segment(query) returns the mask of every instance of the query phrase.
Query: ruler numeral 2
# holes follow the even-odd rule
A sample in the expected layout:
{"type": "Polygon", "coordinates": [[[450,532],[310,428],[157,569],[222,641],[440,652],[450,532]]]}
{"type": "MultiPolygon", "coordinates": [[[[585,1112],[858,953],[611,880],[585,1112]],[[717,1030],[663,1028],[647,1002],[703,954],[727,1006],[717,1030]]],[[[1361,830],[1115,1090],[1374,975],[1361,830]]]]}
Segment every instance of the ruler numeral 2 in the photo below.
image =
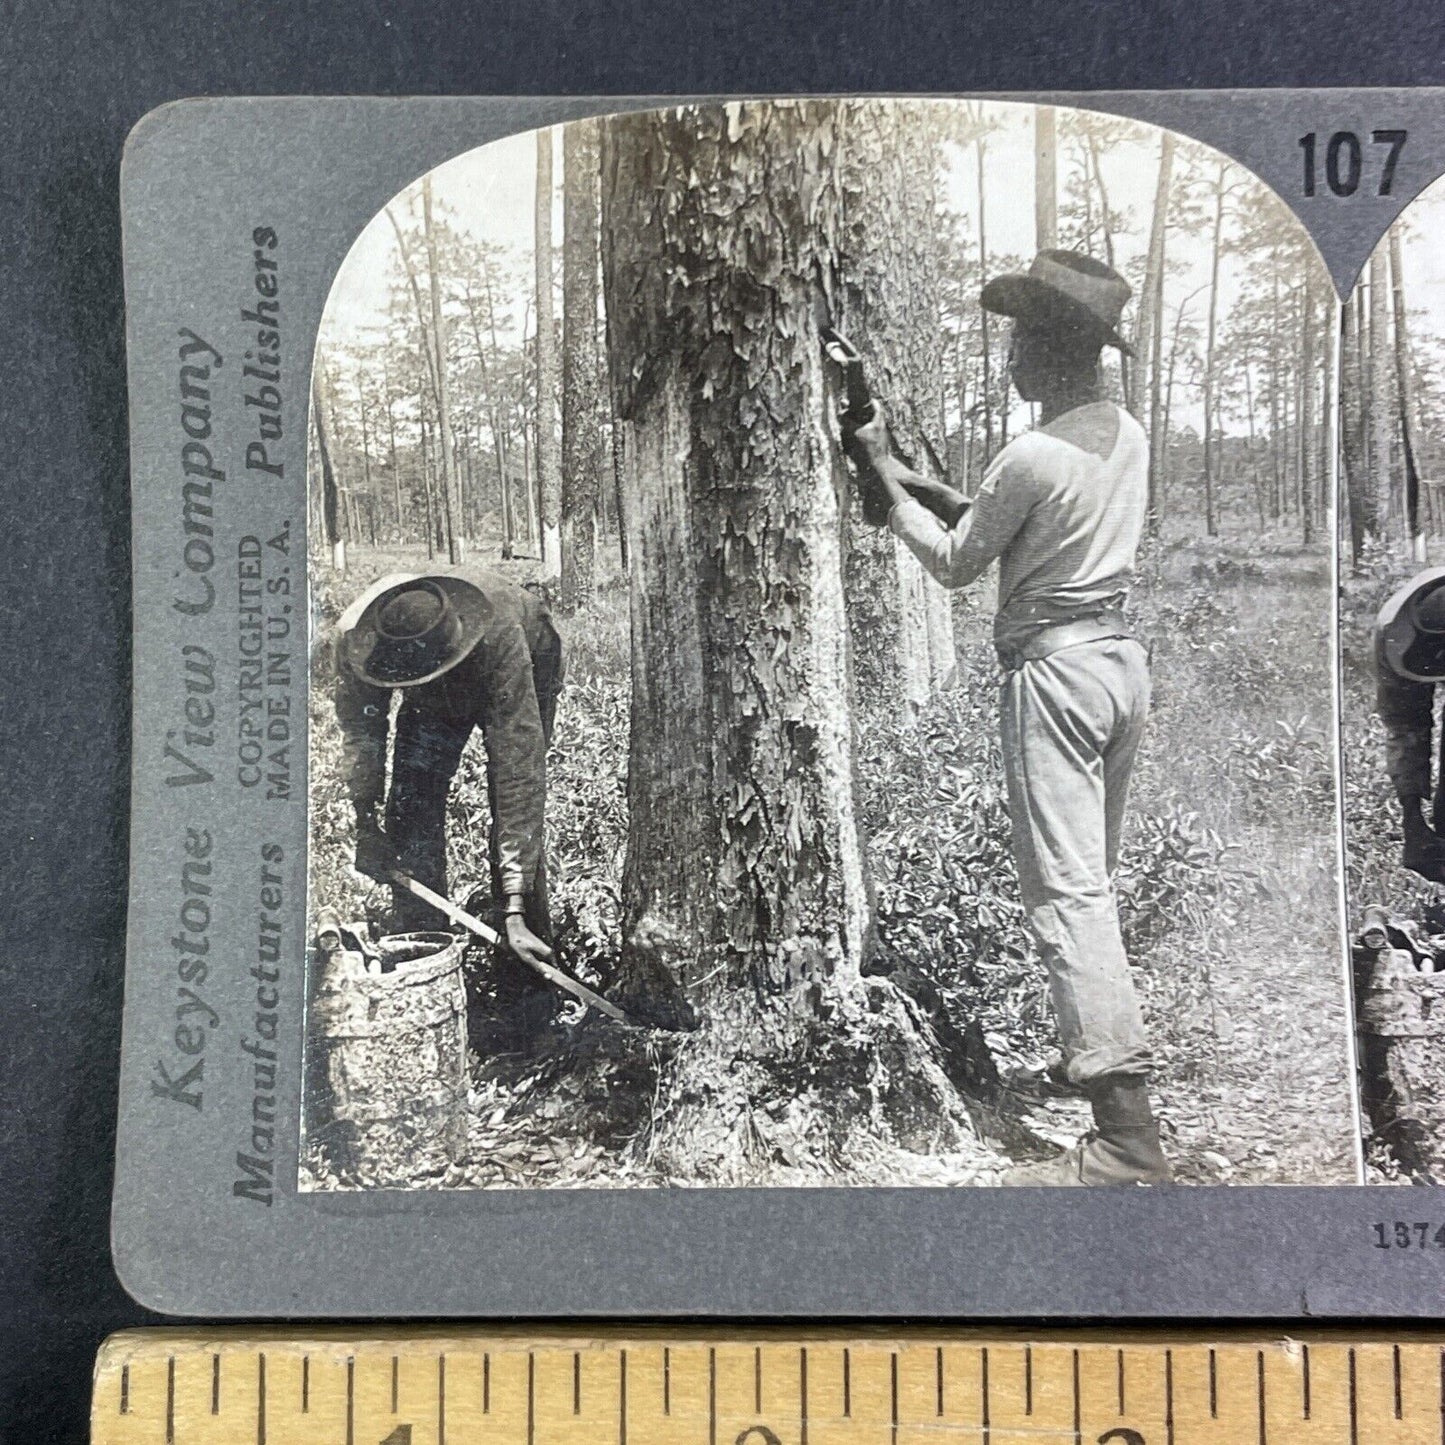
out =
{"type": "MultiPolygon", "coordinates": [[[[1359,188],[1364,162],[1364,151],[1360,137],[1351,131],[1337,131],[1328,137],[1324,150],[1324,181],[1329,192],[1337,197],[1350,197],[1359,188]]],[[[1380,171],[1377,194],[1383,196],[1391,195],[1397,163],[1407,139],[1407,132],[1402,129],[1376,129],[1371,132],[1371,141],[1374,146],[1387,148],[1380,171]]],[[[1318,153],[1317,132],[1311,132],[1299,138],[1298,143],[1303,152],[1303,195],[1314,198],[1318,192],[1318,153]]]]}

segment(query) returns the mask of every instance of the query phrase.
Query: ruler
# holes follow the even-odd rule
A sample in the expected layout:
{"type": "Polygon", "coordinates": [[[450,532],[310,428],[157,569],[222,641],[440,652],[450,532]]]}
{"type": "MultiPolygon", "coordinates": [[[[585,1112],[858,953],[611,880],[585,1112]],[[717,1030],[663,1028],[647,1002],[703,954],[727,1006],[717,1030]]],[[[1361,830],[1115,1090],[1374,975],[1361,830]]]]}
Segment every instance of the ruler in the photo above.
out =
{"type": "Polygon", "coordinates": [[[1172,1336],[1157,1332],[795,1331],[601,1331],[594,1333],[405,1328],[391,1331],[137,1330],[114,1335],[98,1354],[92,1408],[92,1445],[953,1445],[1278,1445],[1445,1444],[1445,1332],[1391,1337],[1316,1331],[1289,1338],[1239,1334],[1172,1336]]]}

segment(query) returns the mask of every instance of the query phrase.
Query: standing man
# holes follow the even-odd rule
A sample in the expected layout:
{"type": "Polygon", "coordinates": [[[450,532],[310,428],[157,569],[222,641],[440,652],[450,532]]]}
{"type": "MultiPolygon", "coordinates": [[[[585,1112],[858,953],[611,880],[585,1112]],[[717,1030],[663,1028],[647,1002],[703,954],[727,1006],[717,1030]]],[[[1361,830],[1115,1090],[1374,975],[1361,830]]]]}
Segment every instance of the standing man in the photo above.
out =
{"type": "Polygon", "coordinates": [[[1402,811],[1404,841],[1402,866],[1437,884],[1445,884],[1445,736],[1441,738],[1441,778],[1434,788],[1429,822],[1425,813],[1426,800],[1432,800],[1433,718],[1436,683],[1445,681],[1445,567],[1423,570],[1391,595],[1377,615],[1374,639],[1378,713],[1386,735],[1386,767],[1402,811]]]}
{"type": "Polygon", "coordinates": [[[958,492],[947,498],[894,454],[880,410],[846,440],[851,456],[874,471],[892,502],[889,524],[936,580],[953,589],[973,583],[996,558],[1000,564],[995,643],[1004,674],[1001,696],[1002,748],[1021,897],[1046,964],[1068,1077],[1087,1092],[1096,1130],[1058,1158],[1011,1170],[1003,1182],[1022,1185],[1126,1185],[1170,1180],[1147,1090],[1151,1053],[1122,941],[1113,884],[1129,778],[1146,723],[1150,689],[1145,649],[1130,634],[1122,613],[1146,516],[1148,444],[1130,413],[1102,396],[1099,366],[1102,346],[1131,351],[1116,329],[1131,288],[1115,270],[1079,252],[1044,250],[1026,273],[996,277],[981,292],[984,309],[1014,320],[1008,370],[1020,398],[1040,404],[1040,426],[1005,446],[991,465],[971,506],[958,492]]]}
{"type": "MultiPolygon", "coordinates": [[[[562,646],[543,602],[524,589],[485,569],[472,568],[456,573],[425,576],[391,575],[373,585],[340,616],[332,640],[335,669],[334,700],[342,734],[344,778],[356,813],[356,868],[383,883],[397,870],[445,895],[447,890],[445,821],[451,784],[472,731],[480,728],[486,749],[490,821],[489,850],[493,920],[517,959],[535,962],[551,959],[544,839],[546,756],[563,676],[562,646]],[[386,761],[393,692],[399,692],[389,794],[386,789],[386,761]]],[[[393,885],[394,914],[403,931],[446,927],[442,914],[393,885]]],[[[529,968],[528,984],[548,993],[529,968]]]]}

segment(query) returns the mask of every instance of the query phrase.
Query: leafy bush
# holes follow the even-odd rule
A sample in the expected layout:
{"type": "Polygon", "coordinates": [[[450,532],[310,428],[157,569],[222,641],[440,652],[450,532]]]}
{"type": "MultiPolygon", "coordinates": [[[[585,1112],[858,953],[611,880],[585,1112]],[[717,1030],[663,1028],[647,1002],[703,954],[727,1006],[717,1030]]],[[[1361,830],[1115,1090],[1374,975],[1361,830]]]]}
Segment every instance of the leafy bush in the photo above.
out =
{"type": "Polygon", "coordinates": [[[1173,801],[1156,810],[1141,810],[1132,818],[1116,881],[1125,946],[1135,963],[1144,963],[1150,950],[1170,936],[1203,931],[1207,923],[1233,922],[1246,886],[1254,876],[1243,861],[1238,848],[1202,822],[1197,812],[1173,801]]]}
{"type": "Polygon", "coordinates": [[[1276,719],[1272,732],[1262,737],[1246,725],[1238,726],[1230,737],[1230,764],[1233,777],[1240,786],[1247,820],[1260,825],[1282,816],[1308,817],[1328,826],[1335,804],[1335,777],[1333,760],[1323,730],[1307,717],[1290,721],[1276,719]]]}

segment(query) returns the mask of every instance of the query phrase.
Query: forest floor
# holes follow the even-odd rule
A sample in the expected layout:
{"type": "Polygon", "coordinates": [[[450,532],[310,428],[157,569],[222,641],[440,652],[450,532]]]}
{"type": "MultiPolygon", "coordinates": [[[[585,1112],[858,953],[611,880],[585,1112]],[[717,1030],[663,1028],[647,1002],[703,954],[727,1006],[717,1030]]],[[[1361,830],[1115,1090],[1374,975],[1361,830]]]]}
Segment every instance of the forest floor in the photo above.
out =
{"type": "MultiPolygon", "coordinates": [[[[1356,1181],[1358,1139],[1344,974],[1338,939],[1338,857],[1332,774],[1329,565],[1324,549],[1255,536],[1151,547],[1132,604],[1140,637],[1151,644],[1154,710],[1134,782],[1119,882],[1127,945],[1155,1044],[1161,1126],[1182,1183],[1336,1183],[1356,1181]]],[[[952,1027],[978,1024],[1005,1081],[1010,1127],[989,1132],[964,1156],[889,1155],[884,1175],[863,1160],[803,1179],[776,1157],[757,1183],[989,1184],[1012,1162],[1074,1141],[1089,1123],[1082,1099],[1053,1095],[1038,1080],[1056,1045],[1044,975],[1017,900],[997,743],[997,669],[989,642],[991,600],[988,583],[957,596],[959,682],[910,727],[879,719],[859,728],[861,796],[883,941],[936,986],[952,1027]]],[[[470,1186],[608,1187],[676,1183],[651,1164],[647,1148],[668,1037],[620,1029],[568,1002],[557,1027],[533,1053],[473,1059],[470,1186]]],[[[548,848],[559,959],[580,976],[605,985],[614,942],[626,831],[629,611],[620,578],[612,577],[588,613],[560,620],[568,674],[549,763],[548,848]]],[[[385,907],[385,895],[351,871],[352,821],[337,774],[339,740],[329,702],[317,687],[311,705],[311,897],[356,918],[385,907]]],[[[455,895],[486,878],[484,752],[476,739],[465,755],[451,801],[450,864],[455,895]]],[[[424,549],[356,549],[344,580],[321,571],[312,596],[319,626],[378,575],[426,568],[424,549]]],[[[308,1187],[337,1187],[324,1156],[307,1149],[308,1187]]],[[[532,563],[498,564],[525,581],[532,563]]]]}
{"type": "MultiPolygon", "coordinates": [[[[1421,922],[1428,905],[1445,903],[1445,890],[1400,867],[1403,838],[1399,809],[1385,768],[1383,731],[1376,714],[1373,644],[1375,615],[1389,595],[1424,566],[1445,564],[1445,544],[1435,541],[1426,565],[1385,551],[1371,557],[1357,573],[1344,572],[1341,589],[1341,746],[1343,763],[1346,870],[1350,937],[1357,932],[1365,906],[1382,903],[1393,917],[1421,922]]],[[[1372,1182],[1410,1183],[1382,1141],[1372,1135],[1368,1119],[1364,1122],[1366,1167],[1372,1182]]]]}

